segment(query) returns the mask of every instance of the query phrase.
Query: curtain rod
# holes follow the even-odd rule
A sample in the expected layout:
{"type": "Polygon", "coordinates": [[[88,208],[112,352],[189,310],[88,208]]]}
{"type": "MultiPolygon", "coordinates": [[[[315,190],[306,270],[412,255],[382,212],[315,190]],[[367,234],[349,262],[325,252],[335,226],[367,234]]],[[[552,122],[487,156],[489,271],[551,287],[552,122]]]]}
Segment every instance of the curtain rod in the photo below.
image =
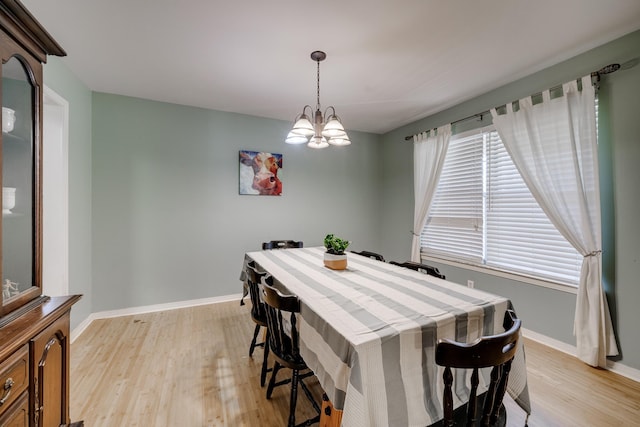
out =
{"type": "MultiPolygon", "coordinates": [[[[595,78],[597,83],[600,79],[600,76],[604,74],[609,74],[614,72],[621,68],[620,64],[614,63],[606,66],[596,71],[590,73],[592,79],[595,78]]],[[[480,121],[484,115],[490,114],[490,110],[486,110],[469,116],[451,122],[451,126],[452,125],[468,120],[475,118],[480,117],[480,121]]],[[[562,88],[562,84],[560,84],[547,89],[550,91],[554,91],[558,90],[562,88]]],[[[404,140],[407,141],[413,140],[413,135],[405,136],[404,140]]],[[[541,96],[543,92],[538,92],[529,96],[534,97],[541,96]]],[[[421,133],[431,131],[431,129],[427,129],[429,130],[418,132],[421,133]]],[[[495,109],[503,107],[507,104],[503,104],[495,109]]]]}

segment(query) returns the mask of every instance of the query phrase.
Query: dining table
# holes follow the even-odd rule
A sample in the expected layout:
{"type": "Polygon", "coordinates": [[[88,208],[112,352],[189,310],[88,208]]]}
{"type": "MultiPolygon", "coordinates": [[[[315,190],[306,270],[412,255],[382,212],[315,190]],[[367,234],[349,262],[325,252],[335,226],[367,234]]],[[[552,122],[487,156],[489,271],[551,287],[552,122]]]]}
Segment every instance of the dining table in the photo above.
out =
{"type": "MultiPolygon", "coordinates": [[[[428,275],[424,273],[348,252],[348,267],[344,270],[332,270],[323,265],[323,247],[311,247],[247,252],[244,259],[244,268],[249,263],[271,275],[281,290],[297,296],[300,301],[299,325],[300,351],[307,365],[314,373],[334,408],[342,412],[341,426],[428,426],[442,419],[443,369],[435,363],[435,349],[439,339],[446,338],[462,342],[471,342],[480,337],[504,332],[503,322],[506,311],[514,308],[508,298],[428,275]]],[[[528,415],[531,411],[527,382],[523,342],[519,339],[519,347],[512,365],[507,392],[528,415]]],[[[461,369],[455,373],[454,406],[461,406],[468,397],[469,374],[461,369]]],[[[489,370],[483,370],[479,392],[486,391],[489,379],[489,370]]]]}

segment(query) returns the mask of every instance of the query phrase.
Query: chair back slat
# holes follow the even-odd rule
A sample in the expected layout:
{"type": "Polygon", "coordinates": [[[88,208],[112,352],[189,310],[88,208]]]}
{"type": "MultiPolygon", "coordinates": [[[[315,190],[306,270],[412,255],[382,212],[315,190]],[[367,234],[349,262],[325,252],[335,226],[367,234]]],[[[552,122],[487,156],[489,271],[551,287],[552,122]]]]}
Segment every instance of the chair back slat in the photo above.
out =
{"type": "Polygon", "coordinates": [[[303,248],[303,241],[285,240],[273,240],[271,241],[262,243],[262,249],[265,250],[277,249],[296,248],[303,248]]]}
{"type": "Polygon", "coordinates": [[[253,265],[249,264],[246,269],[247,277],[247,283],[252,304],[251,311],[251,315],[254,321],[259,324],[266,325],[266,309],[261,297],[260,285],[262,277],[264,277],[266,273],[258,271],[253,265]]]}
{"type": "Polygon", "coordinates": [[[470,343],[462,343],[446,339],[439,339],[436,349],[436,364],[445,367],[443,378],[445,386],[443,398],[444,426],[453,426],[453,405],[452,390],[453,376],[450,368],[472,369],[471,386],[467,411],[467,426],[475,425],[477,418],[477,407],[478,369],[492,367],[490,383],[486,393],[480,425],[487,426],[494,425],[498,422],[512,362],[517,349],[517,343],[520,337],[521,320],[516,318],[515,313],[511,310],[507,310],[503,325],[506,330],[504,333],[482,337],[470,343]]]}
{"type": "Polygon", "coordinates": [[[508,361],[501,367],[502,371],[502,375],[500,377],[500,381],[497,388],[495,396],[495,400],[492,408],[488,412],[491,414],[490,417],[489,425],[494,425],[497,421],[500,409],[500,406],[503,400],[506,390],[513,359],[508,361]]]}

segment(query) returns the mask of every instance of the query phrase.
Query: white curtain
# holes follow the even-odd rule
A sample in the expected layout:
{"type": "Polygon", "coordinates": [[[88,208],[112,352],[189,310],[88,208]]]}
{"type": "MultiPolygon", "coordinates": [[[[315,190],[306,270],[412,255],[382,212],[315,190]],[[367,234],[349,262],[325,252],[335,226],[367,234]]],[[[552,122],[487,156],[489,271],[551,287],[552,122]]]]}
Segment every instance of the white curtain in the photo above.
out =
{"type": "Polygon", "coordinates": [[[549,90],[542,93],[543,102],[535,105],[529,97],[519,101],[520,111],[514,112],[511,104],[507,104],[507,114],[498,115],[495,109],[491,110],[495,126],[513,161],[536,200],[558,230],[583,256],[574,325],[579,359],[593,366],[606,367],[606,356],[618,354],[608,306],[601,282],[601,228],[599,182],[595,109],[595,90],[592,85],[590,76],[582,77],[582,92],[575,81],[564,84],[562,96],[552,99],[549,90]]]}
{"type": "Polygon", "coordinates": [[[435,193],[444,162],[451,135],[451,125],[448,124],[438,128],[436,134],[432,131],[414,135],[414,219],[411,261],[420,262],[420,235],[425,224],[430,205],[435,193]]]}

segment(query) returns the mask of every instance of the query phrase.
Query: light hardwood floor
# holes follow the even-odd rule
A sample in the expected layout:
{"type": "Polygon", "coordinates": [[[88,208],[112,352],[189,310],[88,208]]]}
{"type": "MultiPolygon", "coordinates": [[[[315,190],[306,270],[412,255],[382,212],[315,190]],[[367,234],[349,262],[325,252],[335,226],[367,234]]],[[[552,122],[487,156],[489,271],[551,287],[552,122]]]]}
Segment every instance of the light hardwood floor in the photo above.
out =
{"type": "MultiPolygon", "coordinates": [[[[265,389],[258,385],[263,350],[257,348],[252,359],[248,357],[248,349],[254,325],[249,318],[249,306],[239,306],[238,301],[197,307],[94,321],[71,346],[71,416],[74,421],[83,419],[88,427],[140,426],[149,427],[177,426],[182,427],[227,426],[285,426],[288,413],[288,386],[277,387],[270,402],[265,399],[265,389]]],[[[574,358],[527,339],[525,343],[529,386],[534,414],[529,419],[529,427],[578,426],[640,426],[640,384],[610,372],[591,368],[574,358]]],[[[509,426],[524,426],[524,413],[512,402],[507,402],[509,426]]],[[[300,392],[297,416],[297,422],[313,415],[311,406],[300,392]]],[[[307,379],[319,402],[322,390],[315,379],[307,379]]]]}

